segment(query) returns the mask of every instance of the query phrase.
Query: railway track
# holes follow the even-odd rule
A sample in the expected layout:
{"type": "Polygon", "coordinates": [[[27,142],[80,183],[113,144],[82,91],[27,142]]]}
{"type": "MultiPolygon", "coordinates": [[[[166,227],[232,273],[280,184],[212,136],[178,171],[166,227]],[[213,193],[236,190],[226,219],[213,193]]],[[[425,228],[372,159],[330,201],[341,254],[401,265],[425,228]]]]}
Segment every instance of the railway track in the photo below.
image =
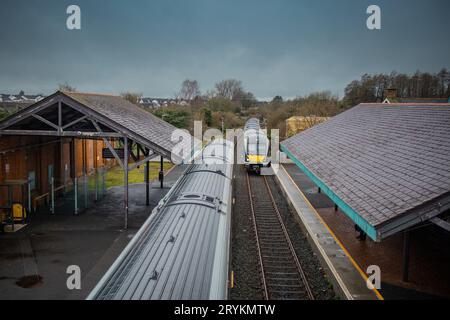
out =
{"type": "Polygon", "coordinates": [[[261,176],[251,175],[247,173],[247,186],[250,206],[254,228],[262,281],[264,297],[265,299],[282,300],[286,300],[290,299],[297,300],[315,300],[310,286],[298,258],[277,205],[270,188],[266,176],[261,176]]]}

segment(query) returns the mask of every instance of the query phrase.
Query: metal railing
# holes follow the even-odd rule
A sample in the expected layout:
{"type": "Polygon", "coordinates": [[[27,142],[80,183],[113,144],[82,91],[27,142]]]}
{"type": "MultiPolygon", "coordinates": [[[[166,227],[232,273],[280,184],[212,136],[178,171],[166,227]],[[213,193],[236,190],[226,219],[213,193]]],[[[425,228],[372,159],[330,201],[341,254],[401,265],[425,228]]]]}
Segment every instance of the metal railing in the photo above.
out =
{"type": "MultiPolygon", "coordinates": [[[[33,206],[36,211],[40,213],[61,214],[77,214],[91,207],[105,196],[106,192],[106,186],[105,179],[106,169],[100,168],[92,171],[88,176],[87,174],[72,179],[65,173],[62,179],[57,179],[52,176],[49,180],[50,185],[48,194],[37,197],[40,203],[35,203],[33,206]]],[[[28,193],[29,203],[29,212],[31,212],[31,204],[33,201],[31,198],[31,192],[28,193]]],[[[30,188],[31,182],[28,183],[30,188]]]]}

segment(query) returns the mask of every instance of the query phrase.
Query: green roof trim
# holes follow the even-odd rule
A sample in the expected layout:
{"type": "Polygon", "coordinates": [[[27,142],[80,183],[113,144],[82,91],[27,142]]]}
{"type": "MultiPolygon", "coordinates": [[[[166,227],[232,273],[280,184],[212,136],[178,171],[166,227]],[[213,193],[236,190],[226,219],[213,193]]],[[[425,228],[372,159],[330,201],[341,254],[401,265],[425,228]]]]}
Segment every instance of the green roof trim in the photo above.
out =
{"type": "Polygon", "coordinates": [[[317,177],[299,160],[288,150],[281,144],[280,147],[281,151],[285,153],[311,180],[334,202],[337,206],[369,236],[372,240],[377,241],[377,232],[375,228],[371,225],[353,209],[346,203],[341,199],[324,183],[317,177]]]}

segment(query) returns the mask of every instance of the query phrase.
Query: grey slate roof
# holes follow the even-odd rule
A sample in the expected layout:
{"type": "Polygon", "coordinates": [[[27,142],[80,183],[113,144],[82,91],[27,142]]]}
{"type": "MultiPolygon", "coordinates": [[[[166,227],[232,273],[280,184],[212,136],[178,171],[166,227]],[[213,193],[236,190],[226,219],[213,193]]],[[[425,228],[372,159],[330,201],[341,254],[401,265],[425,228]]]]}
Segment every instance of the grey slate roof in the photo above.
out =
{"type": "MultiPolygon", "coordinates": [[[[59,91],[38,102],[19,111],[0,122],[0,133],[9,134],[14,134],[14,129],[18,131],[23,130],[40,130],[45,127],[43,123],[33,118],[32,114],[37,110],[49,121],[57,125],[57,112],[54,107],[61,101],[63,114],[63,123],[69,123],[83,114],[103,125],[115,132],[134,141],[167,158],[179,162],[189,158],[194,143],[199,144],[186,130],[181,130],[126,100],[118,96],[73,92],[63,92],[59,91]],[[26,125],[24,127],[18,124],[26,125]]],[[[53,128],[49,128],[48,135],[59,135],[53,128]]]]}
{"type": "MultiPolygon", "coordinates": [[[[438,201],[450,194],[450,104],[409,105],[393,104],[361,104],[323,123],[294,136],[282,142],[282,146],[286,149],[311,172],[331,189],[331,191],[355,211],[373,227],[379,228],[425,205],[436,206],[438,201]]],[[[424,221],[429,216],[418,219],[424,221]]]]}
{"type": "Polygon", "coordinates": [[[90,108],[134,132],[146,139],[162,147],[170,152],[175,145],[171,140],[171,135],[177,128],[141,108],[118,96],[72,92],[64,92],[64,94],[74,99],[84,105],[90,108]]]}

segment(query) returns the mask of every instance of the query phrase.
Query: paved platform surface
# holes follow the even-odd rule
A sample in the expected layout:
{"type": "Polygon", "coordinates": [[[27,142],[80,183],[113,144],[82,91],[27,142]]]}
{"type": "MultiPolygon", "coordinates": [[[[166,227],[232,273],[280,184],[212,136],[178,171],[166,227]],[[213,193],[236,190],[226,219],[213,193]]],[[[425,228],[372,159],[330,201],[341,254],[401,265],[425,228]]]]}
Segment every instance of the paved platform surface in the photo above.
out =
{"type": "Polygon", "coordinates": [[[289,173],[282,167],[277,172],[277,176],[284,193],[297,213],[300,219],[314,249],[318,252],[318,255],[322,260],[330,279],[332,279],[335,290],[343,299],[354,300],[376,300],[382,297],[376,292],[367,288],[366,282],[360,271],[348,255],[323,223],[315,210],[297,186],[294,180],[290,178],[289,173]]]}
{"type": "Polygon", "coordinates": [[[285,165],[286,170],[325,222],[362,270],[366,270],[369,265],[377,265],[381,268],[382,286],[380,293],[386,299],[434,299],[438,297],[450,297],[450,249],[450,234],[439,228],[431,225],[411,232],[410,282],[402,282],[402,244],[403,238],[402,234],[394,235],[379,243],[374,242],[368,238],[365,242],[357,241],[353,222],[341,210],[335,211],[333,202],[323,193],[319,193],[314,183],[295,165],[285,165]]]}
{"type": "Polygon", "coordinates": [[[71,214],[50,215],[46,214],[32,216],[27,227],[14,234],[0,234],[0,299],[84,299],[96,284],[149,215],[156,204],[168,191],[185,169],[183,166],[176,166],[166,176],[164,189],[159,189],[159,182],[153,182],[150,191],[151,207],[145,207],[145,184],[130,185],[129,228],[123,231],[123,187],[114,187],[107,191],[107,195],[95,206],[75,216],[71,214]],[[67,277],[66,270],[69,265],[78,265],[81,269],[81,290],[68,290],[66,285],[67,277]]]}

